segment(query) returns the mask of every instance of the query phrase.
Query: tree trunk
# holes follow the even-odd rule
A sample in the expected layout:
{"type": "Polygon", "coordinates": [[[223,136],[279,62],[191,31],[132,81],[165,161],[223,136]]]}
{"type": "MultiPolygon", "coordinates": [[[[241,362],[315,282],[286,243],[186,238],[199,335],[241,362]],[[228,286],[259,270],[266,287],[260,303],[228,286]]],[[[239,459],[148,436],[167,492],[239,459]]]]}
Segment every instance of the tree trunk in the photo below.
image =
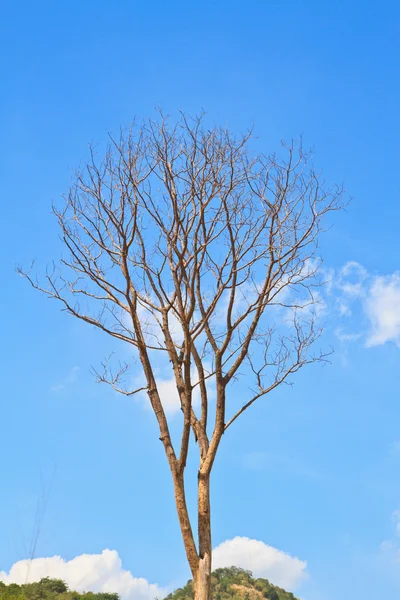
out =
{"type": "Polygon", "coordinates": [[[210,600],[211,596],[211,581],[212,555],[211,532],[210,507],[210,477],[199,472],[198,481],[198,530],[199,550],[197,551],[194,540],[186,502],[184,480],[183,475],[174,475],[175,500],[177,512],[186,553],[192,574],[193,580],[194,600],[210,600]]]}
{"type": "Polygon", "coordinates": [[[175,472],[174,477],[174,487],[176,508],[187,558],[193,576],[194,578],[198,570],[198,565],[199,559],[194,539],[191,525],[186,503],[186,498],[183,474],[177,475],[175,472]]]}
{"type": "Polygon", "coordinates": [[[198,565],[198,569],[193,581],[194,593],[194,600],[210,600],[211,596],[211,553],[206,553],[205,557],[200,559],[198,565]]]}
{"type": "Polygon", "coordinates": [[[210,600],[211,596],[211,580],[212,558],[211,528],[210,509],[210,474],[204,475],[200,470],[198,478],[198,526],[199,548],[199,557],[198,566],[194,578],[194,600],[210,600]]]}

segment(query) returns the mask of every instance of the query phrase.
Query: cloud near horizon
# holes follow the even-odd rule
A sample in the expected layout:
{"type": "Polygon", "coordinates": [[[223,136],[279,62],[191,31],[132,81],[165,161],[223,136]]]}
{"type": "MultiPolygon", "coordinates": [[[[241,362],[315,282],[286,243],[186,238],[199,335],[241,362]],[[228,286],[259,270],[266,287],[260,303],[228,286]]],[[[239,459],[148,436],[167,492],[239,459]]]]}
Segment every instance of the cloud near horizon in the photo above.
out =
{"type": "MultiPolygon", "coordinates": [[[[85,591],[118,593],[122,600],[153,600],[165,597],[171,590],[149,582],[145,578],[135,577],[132,572],[122,567],[122,562],[116,550],[105,549],[100,554],[82,554],[68,561],[59,556],[17,561],[8,572],[0,571],[0,580],[7,584],[14,583],[20,584],[37,581],[45,577],[64,579],[70,589],[81,592],[85,591]]],[[[251,570],[256,577],[266,577],[273,583],[289,590],[295,589],[306,577],[306,563],[260,541],[243,537],[236,537],[222,543],[213,550],[214,568],[237,566],[251,570]]]]}
{"type": "Polygon", "coordinates": [[[244,537],[238,536],[222,543],[213,550],[213,564],[214,568],[227,567],[234,565],[250,570],[256,578],[261,577],[269,579],[272,583],[281,587],[289,591],[296,589],[308,576],[306,571],[307,563],[280,550],[268,545],[261,541],[244,537]]]}
{"type": "Polygon", "coordinates": [[[58,556],[43,558],[36,558],[32,560],[20,560],[13,565],[8,574],[0,570],[0,580],[7,584],[12,583],[20,584],[37,581],[45,577],[63,579],[72,590],[80,592],[86,591],[118,593],[122,600],[152,600],[157,597],[161,598],[165,596],[167,592],[156,584],[149,583],[146,579],[134,577],[130,571],[122,568],[122,563],[117,551],[106,549],[100,554],[82,554],[68,561],[58,556]]]}

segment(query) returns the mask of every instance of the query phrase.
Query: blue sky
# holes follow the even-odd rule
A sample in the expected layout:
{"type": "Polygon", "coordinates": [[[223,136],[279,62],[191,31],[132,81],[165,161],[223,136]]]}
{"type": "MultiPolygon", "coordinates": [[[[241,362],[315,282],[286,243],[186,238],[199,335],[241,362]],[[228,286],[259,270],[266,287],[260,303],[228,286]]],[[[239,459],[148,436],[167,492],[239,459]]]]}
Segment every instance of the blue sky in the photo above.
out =
{"type": "MultiPolygon", "coordinates": [[[[224,440],[213,477],[214,547],[237,536],[256,540],[308,563],[306,568],[287,560],[287,570],[295,569],[292,588],[305,600],[395,597],[400,591],[400,412],[398,385],[400,334],[399,190],[400,84],[400,8],[397,2],[232,1],[174,2],[28,1],[2,3],[1,159],[3,211],[0,262],[3,279],[1,364],[2,368],[1,420],[2,492],[0,496],[0,571],[8,572],[14,563],[28,557],[37,506],[48,496],[36,549],[36,557],[61,556],[66,562],[83,554],[98,555],[105,549],[116,550],[126,570],[164,588],[185,582],[188,574],[173,507],[171,483],[153,417],[140,400],[120,398],[95,383],[89,371],[110,348],[110,342],[59,311],[60,307],[31,290],[16,274],[13,265],[36,258],[41,266],[61,253],[50,206],[68,187],[72,169],[87,157],[87,142],[105,140],[107,131],[151,115],[158,104],[173,115],[180,108],[192,113],[204,108],[212,121],[240,132],[254,124],[258,147],[272,152],[284,140],[302,134],[329,182],[343,182],[352,202],[323,239],[322,251],[332,284],[326,295],[324,343],[336,348],[331,365],[301,371],[294,387],[278,390],[239,420],[224,440]]],[[[241,557],[244,566],[262,574],[268,569],[269,553],[240,539],[234,547],[222,547],[218,554],[241,557]]],[[[95,560],[95,564],[121,574],[115,553],[95,560]]],[[[87,558],[76,569],[95,569],[87,558]]],[[[99,584],[89,577],[86,586],[99,584]]]]}

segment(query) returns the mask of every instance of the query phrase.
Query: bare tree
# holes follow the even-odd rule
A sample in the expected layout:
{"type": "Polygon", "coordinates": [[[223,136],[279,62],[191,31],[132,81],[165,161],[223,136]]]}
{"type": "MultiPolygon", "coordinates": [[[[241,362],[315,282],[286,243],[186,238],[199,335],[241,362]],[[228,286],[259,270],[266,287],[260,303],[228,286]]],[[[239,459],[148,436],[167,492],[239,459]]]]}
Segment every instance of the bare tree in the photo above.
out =
{"type": "Polygon", "coordinates": [[[237,138],[226,129],[206,129],[203,116],[193,119],[183,115],[173,127],[165,118],[123,131],[117,139],[112,138],[104,159],[98,160],[92,148],[90,162],[79,172],[61,210],[53,207],[67,254],[46,278],[45,285],[23,272],[33,286],[62,303],[67,312],[130,346],[140,360],[144,383],[133,389],[126,385],[126,363],[114,372],[106,360],[97,378],[128,396],[146,390],[153,410],[173,480],[177,512],[186,553],[194,581],[195,600],[209,600],[212,552],[210,510],[210,475],[222,436],[242,413],[308,363],[324,360],[326,355],[310,351],[320,332],[316,325],[320,262],[317,246],[325,215],[341,206],[341,189],[325,190],[301,145],[283,146],[283,158],[249,153],[250,133],[237,138]],[[164,355],[176,383],[182,417],[180,440],[174,440],[154,369],[164,355]],[[189,515],[185,492],[185,471],[191,438],[199,449],[197,527],[197,541],[189,515]],[[248,395],[240,406],[235,402],[234,385],[245,382],[248,395]]]}

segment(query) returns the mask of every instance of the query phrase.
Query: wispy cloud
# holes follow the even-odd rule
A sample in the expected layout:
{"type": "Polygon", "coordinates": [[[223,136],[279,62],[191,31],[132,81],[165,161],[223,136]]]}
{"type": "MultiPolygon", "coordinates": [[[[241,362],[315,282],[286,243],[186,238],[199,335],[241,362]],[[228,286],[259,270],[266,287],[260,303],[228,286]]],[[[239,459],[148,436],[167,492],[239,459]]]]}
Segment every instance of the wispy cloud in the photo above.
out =
{"type": "MultiPolygon", "coordinates": [[[[340,343],[339,356],[345,366],[348,362],[348,351],[350,344],[358,343],[367,348],[392,342],[400,347],[400,272],[387,275],[373,275],[361,264],[353,260],[346,262],[340,269],[321,268],[321,278],[327,285],[313,291],[313,298],[296,299],[296,316],[308,321],[311,316],[323,316],[326,330],[330,330],[340,343]]],[[[162,402],[167,415],[178,414],[181,408],[174,376],[167,356],[163,353],[154,351],[152,355],[155,375],[162,402]]],[[[279,327],[292,324],[293,311],[289,307],[294,301],[293,290],[288,286],[284,286],[276,299],[275,316],[279,327]]],[[[139,315],[144,324],[145,335],[149,343],[156,346],[164,344],[162,331],[155,315],[143,306],[139,306],[139,315]]],[[[259,284],[252,282],[241,287],[236,299],[235,310],[240,311],[246,308],[254,299],[259,284]]],[[[51,390],[56,393],[60,393],[69,385],[75,383],[79,367],[73,367],[64,381],[52,386],[51,390]]],[[[221,299],[218,312],[215,319],[215,326],[224,327],[229,294],[224,294],[221,299]]],[[[177,318],[171,313],[169,318],[173,339],[178,344],[182,342],[183,333],[177,318]]],[[[143,375],[139,368],[133,378],[132,389],[145,386],[143,375]]],[[[319,264],[309,261],[300,275],[306,277],[318,269],[319,264]]],[[[144,390],[137,394],[144,406],[149,406],[148,396],[144,390]]],[[[198,407],[200,403],[200,396],[198,387],[194,389],[193,406],[198,407]]],[[[210,399],[214,399],[213,377],[207,383],[210,399]]],[[[125,327],[129,328],[129,317],[125,314],[122,318],[125,327]]],[[[194,371],[192,375],[194,381],[196,376],[194,371]]]]}
{"type": "Polygon", "coordinates": [[[311,467],[300,462],[287,457],[265,452],[247,452],[242,459],[242,463],[245,468],[258,471],[264,471],[266,470],[283,472],[292,475],[296,475],[314,479],[319,479],[320,475],[316,470],[311,467]]]}
{"type": "Polygon", "coordinates": [[[68,374],[63,381],[57,384],[53,385],[50,389],[51,392],[58,393],[64,391],[67,387],[76,383],[80,369],[81,368],[77,366],[73,366],[70,370],[68,374]]]}
{"type": "Polygon", "coordinates": [[[395,525],[396,534],[399,536],[400,536],[400,508],[399,510],[395,510],[392,514],[392,519],[395,525]]]}
{"type": "Polygon", "coordinates": [[[399,539],[400,535],[400,508],[392,512],[391,518],[394,525],[394,534],[391,539],[384,540],[380,545],[379,549],[383,556],[384,556],[387,563],[395,567],[397,573],[400,562],[400,543],[399,539]]]}
{"type": "Polygon", "coordinates": [[[393,342],[400,348],[400,271],[387,275],[371,275],[364,266],[354,261],[350,261],[333,274],[329,292],[331,313],[336,313],[338,318],[336,323],[335,332],[336,337],[344,344],[362,339],[365,347],[370,347],[382,345],[388,342],[393,342]],[[354,322],[357,331],[347,331],[350,321],[354,322]],[[354,311],[360,311],[362,319],[354,319],[354,311]]]}
{"type": "Polygon", "coordinates": [[[398,453],[400,453],[400,439],[393,441],[392,448],[393,452],[398,453]]]}

